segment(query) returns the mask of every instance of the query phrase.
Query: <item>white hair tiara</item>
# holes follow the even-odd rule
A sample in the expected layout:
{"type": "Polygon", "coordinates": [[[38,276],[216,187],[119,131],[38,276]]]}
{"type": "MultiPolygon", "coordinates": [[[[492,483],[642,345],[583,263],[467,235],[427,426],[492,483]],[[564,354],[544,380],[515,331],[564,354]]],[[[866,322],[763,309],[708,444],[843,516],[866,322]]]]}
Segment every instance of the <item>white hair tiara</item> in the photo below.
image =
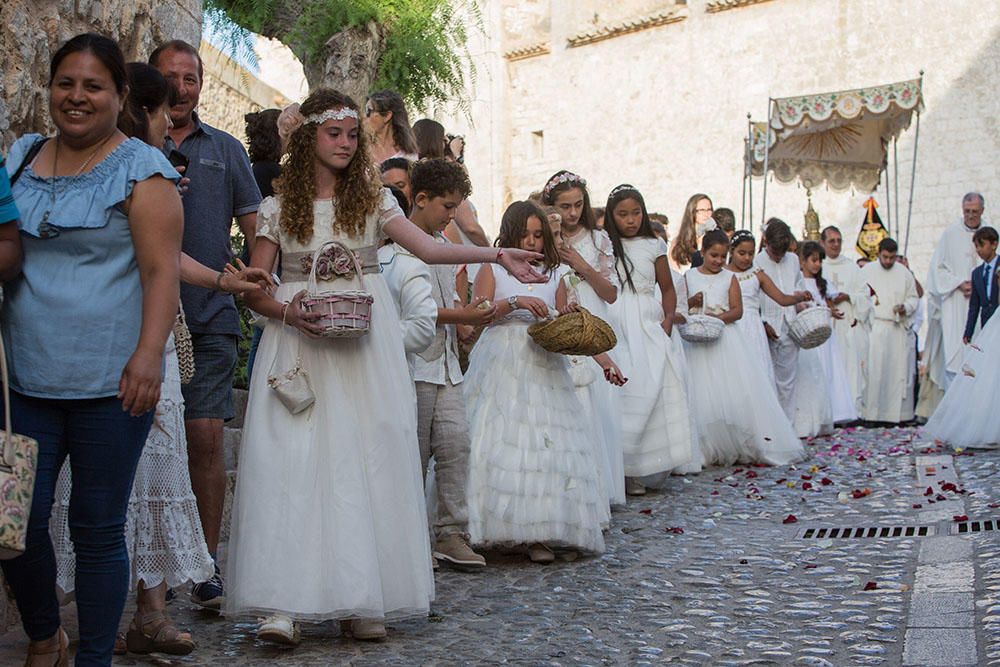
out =
{"type": "Polygon", "coordinates": [[[321,124],[330,120],[340,121],[349,118],[359,120],[359,116],[357,112],[348,107],[342,107],[337,109],[330,109],[318,114],[312,114],[304,118],[304,123],[312,123],[321,124]]]}

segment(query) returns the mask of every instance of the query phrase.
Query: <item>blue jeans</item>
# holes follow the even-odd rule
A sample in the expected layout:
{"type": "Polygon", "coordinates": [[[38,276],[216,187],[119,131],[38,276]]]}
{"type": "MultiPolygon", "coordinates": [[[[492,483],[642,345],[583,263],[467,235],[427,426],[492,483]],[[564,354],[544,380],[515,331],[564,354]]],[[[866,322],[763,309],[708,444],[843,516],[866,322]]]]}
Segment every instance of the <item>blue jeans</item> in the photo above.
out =
{"type": "Polygon", "coordinates": [[[128,592],[130,573],[124,531],[127,508],[136,467],[155,413],[134,417],[123,411],[120,400],[114,397],[82,400],[40,399],[11,392],[13,430],[39,441],[39,456],[25,554],[0,564],[16,599],[26,633],[33,642],[51,637],[60,626],[59,604],[56,595],[56,562],[48,528],[57,478],[68,454],[73,478],[69,510],[69,528],[76,555],[75,595],[78,609],[80,642],[75,665],[110,665],[116,633],[128,592]]]}

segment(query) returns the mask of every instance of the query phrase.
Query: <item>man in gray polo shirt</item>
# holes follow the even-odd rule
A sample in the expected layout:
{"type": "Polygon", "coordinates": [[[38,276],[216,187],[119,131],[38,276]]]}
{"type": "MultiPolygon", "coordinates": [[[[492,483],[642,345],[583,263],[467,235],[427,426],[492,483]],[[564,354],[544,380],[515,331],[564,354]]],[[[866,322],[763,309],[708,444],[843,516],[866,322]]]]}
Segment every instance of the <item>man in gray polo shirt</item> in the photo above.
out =
{"type": "MultiPolygon", "coordinates": [[[[237,139],[200,121],[196,111],[203,79],[203,66],[196,48],[178,39],[158,47],[148,59],[178,90],[178,103],[169,110],[173,126],[163,149],[168,155],[174,148],[190,160],[185,174],[191,182],[183,198],[185,221],[183,251],[204,265],[220,270],[232,259],[230,228],[235,216],[252,252],[255,240],[256,212],[261,199],[245,149],[237,139]]],[[[223,423],[233,415],[232,384],[237,358],[237,343],[240,332],[238,313],[232,296],[222,292],[181,284],[181,298],[194,346],[195,373],[191,382],[183,387],[190,476],[208,549],[214,558],[218,545],[226,483],[223,454],[223,423]]],[[[219,609],[224,601],[223,583],[218,571],[211,581],[196,585],[191,594],[192,601],[206,608],[219,609]]]]}

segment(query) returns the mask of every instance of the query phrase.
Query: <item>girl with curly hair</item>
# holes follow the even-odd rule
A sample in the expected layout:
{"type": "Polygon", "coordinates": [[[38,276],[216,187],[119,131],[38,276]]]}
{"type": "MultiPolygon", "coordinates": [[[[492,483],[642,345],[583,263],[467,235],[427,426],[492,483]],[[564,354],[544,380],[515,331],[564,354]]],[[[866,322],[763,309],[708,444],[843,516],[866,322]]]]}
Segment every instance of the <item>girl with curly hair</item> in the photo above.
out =
{"type": "Polygon", "coordinates": [[[288,158],[275,197],[265,199],[258,214],[257,239],[251,265],[269,269],[281,250],[284,281],[274,294],[256,294],[247,299],[248,307],[269,318],[261,341],[251,385],[232,517],[226,613],[267,615],[257,632],[261,639],[293,644],[299,640],[297,621],[343,620],[355,639],[375,640],[385,636],[384,619],[426,615],[434,591],[412,389],[396,307],[379,269],[375,247],[387,237],[428,264],[498,263],[522,281],[537,282],[545,279],[528,264],[542,256],[525,250],[463,247],[439,243],[406,219],[390,191],[382,186],[354,101],[339,92],[320,88],[301,105],[296,128],[290,133],[288,158]],[[322,290],[351,289],[362,277],[365,290],[372,294],[371,329],[363,338],[324,339],[318,315],[302,308],[312,253],[328,241],[341,242],[361,263],[363,276],[344,276],[334,265],[322,290]],[[315,401],[293,415],[270,385],[296,367],[306,372],[315,401]]]}

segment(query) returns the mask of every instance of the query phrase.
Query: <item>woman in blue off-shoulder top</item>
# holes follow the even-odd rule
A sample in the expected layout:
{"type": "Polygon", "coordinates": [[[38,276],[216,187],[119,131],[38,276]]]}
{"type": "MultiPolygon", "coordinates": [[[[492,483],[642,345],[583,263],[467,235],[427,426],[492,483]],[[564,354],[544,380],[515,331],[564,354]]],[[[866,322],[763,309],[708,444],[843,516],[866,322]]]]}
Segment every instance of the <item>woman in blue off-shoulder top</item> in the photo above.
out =
{"type": "Polygon", "coordinates": [[[127,93],[125,62],[117,43],[107,38],[87,33],[70,39],[52,57],[49,112],[58,131],[52,139],[27,134],[13,145],[6,163],[10,174],[27,163],[12,189],[19,210],[23,263],[20,276],[4,285],[6,301],[0,319],[9,359],[14,430],[39,441],[39,459],[25,555],[1,562],[30,640],[29,664],[64,664],[68,641],[61,627],[55,587],[56,568],[48,527],[55,484],[62,462],[68,455],[74,479],[68,519],[77,557],[76,588],[80,638],[76,665],[109,665],[129,582],[128,557],[123,534],[128,499],[135,469],[153,417],[161,382],[164,347],[178,308],[179,263],[183,216],[176,184],[179,176],[159,151],[137,139],[128,139],[116,127],[127,93]],[[29,154],[40,140],[45,142],[32,159],[29,154]]]}

